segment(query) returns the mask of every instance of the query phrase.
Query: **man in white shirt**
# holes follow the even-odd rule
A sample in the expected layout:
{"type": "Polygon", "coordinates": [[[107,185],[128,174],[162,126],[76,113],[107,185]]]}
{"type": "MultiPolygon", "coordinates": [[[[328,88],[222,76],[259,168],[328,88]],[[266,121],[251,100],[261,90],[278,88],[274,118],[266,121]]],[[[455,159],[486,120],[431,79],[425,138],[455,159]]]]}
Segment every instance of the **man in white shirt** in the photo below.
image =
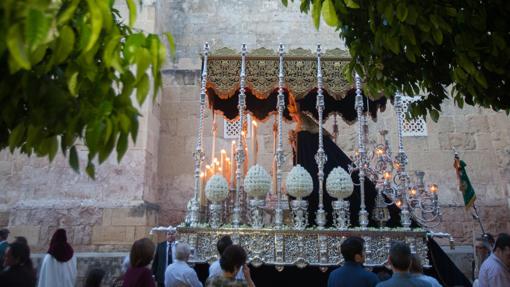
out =
{"type": "Polygon", "coordinates": [[[158,286],[159,287],[164,287],[165,271],[167,266],[174,262],[175,258],[176,236],[176,229],[170,225],[166,235],[166,240],[158,244],[152,265],[152,271],[158,286]]]}
{"type": "Polygon", "coordinates": [[[175,258],[174,262],[167,267],[165,272],[164,287],[202,287],[202,284],[199,280],[195,270],[190,267],[187,263],[191,252],[189,245],[185,243],[177,243],[175,250],[175,258]]]}
{"type": "Polygon", "coordinates": [[[510,235],[502,232],[498,237],[495,243],[493,253],[485,260],[480,268],[478,286],[483,287],[506,287],[510,286],[510,235]]]}
{"type": "MultiPolygon", "coordinates": [[[[218,240],[217,244],[217,248],[220,258],[223,253],[225,249],[233,244],[232,240],[231,240],[230,236],[226,235],[224,236],[218,240]]],[[[208,278],[221,275],[223,274],[223,270],[222,270],[220,265],[219,260],[217,260],[211,264],[209,268],[209,274],[208,278]]],[[[241,267],[235,278],[239,280],[245,280],[244,274],[243,272],[243,268],[241,267]]]]}

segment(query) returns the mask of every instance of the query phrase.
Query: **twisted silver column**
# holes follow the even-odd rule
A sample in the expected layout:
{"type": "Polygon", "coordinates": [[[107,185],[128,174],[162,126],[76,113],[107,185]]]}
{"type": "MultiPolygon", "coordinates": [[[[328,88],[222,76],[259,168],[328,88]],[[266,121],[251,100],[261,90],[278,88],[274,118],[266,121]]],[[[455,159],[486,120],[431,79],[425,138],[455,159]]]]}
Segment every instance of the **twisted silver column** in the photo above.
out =
{"type": "Polygon", "coordinates": [[[361,86],[361,78],[356,72],[355,77],[356,92],[355,103],[355,107],[357,112],[358,124],[358,140],[359,156],[357,165],[359,171],[360,191],[360,195],[361,203],[360,201],[359,222],[361,229],[366,229],[368,225],[368,212],[366,211],[365,200],[365,174],[366,162],[365,139],[363,138],[364,130],[363,132],[365,120],[363,112],[363,100],[361,86]]]}
{"type": "Polygon", "coordinates": [[[394,101],[395,103],[395,110],[397,119],[398,141],[398,152],[397,159],[400,165],[400,167],[397,173],[399,180],[400,178],[399,190],[400,196],[402,200],[401,211],[401,222],[402,226],[406,229],[410,229],[411,221],[411,217],[408,208],[407,196],[407,192],[409,185],[409,179],[408,175],[406,171],[406,166],[408,162],[406,152],[405,154],[403,143],[403,119],[402,110],[403,106],[402,99],[402,95],[400,92],[396,92],[394,101]]]}
{"type": "Polygon", "coordinates": [[[282,171],[283,165],[285,161],[285,157],[283,147],[283,122],[282,122],[285,105],[284,90],[284,48],[283,44],[279,44],[279,80],[277,108],[278,112],[278,137],[277,148],[275,156],[276,157],[276,161],[277,199],[277,205],[275,211],[275,227],[279,229],[283,226],[283,211],[281,206],[282,180],[282,171]]]}
{"type": "Polygon", "coordinates": [[[247,51],[246,44],[242,44],[241,57],[240,85],[238,105],[239,115],[239,121],[238,138],[236,156],[236,164],[237,162],[236,171],[236,193],[234,207],[232,217],[232,225],[236,228],[240,226],[241,220],[241,211],[240,202],[241,192],[243,188],[243,172],[242,170],[245,158],[245,153],[244,149],[242,132],[244,127],[246,103],[245,87],[246,69],[246,57],[247,51]]]}
{"type": "Polygon", "coordinates": [[[207,73],[207,65],[209,49],[209,44],[206,42],[204,46],[204,54],[201,81],[200,102],[199,123],[197,140],[195,150],[193,154],[194,162],[194,193],[190,203],[187,208],[186,223],[193,227],[197,226],[199,222],[199,216],[200,206],[199,201],[200,179],[200,174],[205,155],[202,145],[203,131],[203,127],[205,108],[206,87],[207,73]]]}
{"type": "Polygon", "coordinates": [[[323,113],[325,105],[324,101],[323,88],[323,82],[321,64],[321,47],[319,43],[317,46],[317,90],[316,107],[318,112],[319,130],[319,135],[318,150],[315,157],[318,167],[319,195],[319,202],[318,209],[316,213],[316,223],[319,229],[323,229],[326,223],[326,213],[324,210],[323,199],[324,167],[327,160],[327,157],[323,148],[323,113]]]}

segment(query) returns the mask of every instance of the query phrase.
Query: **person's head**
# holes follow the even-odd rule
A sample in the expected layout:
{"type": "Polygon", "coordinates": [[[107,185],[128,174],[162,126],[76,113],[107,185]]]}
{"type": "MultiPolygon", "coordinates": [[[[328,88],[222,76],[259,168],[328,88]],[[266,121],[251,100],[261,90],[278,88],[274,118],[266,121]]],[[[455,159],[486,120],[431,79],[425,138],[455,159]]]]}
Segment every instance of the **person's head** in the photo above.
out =
{"type": "Polygon", "coordinates": [[[187,262],[191,253],[191,249],[189,245],[185,243],[178,243],[175,248],[175,258],[178,260],[187,262]]]}
{"type": "Polygon", "coordinates": [[[423,273],[423,267],[420,259],[418,255],[414,254],[412,254],[411,257],[411,264],[409,270],[412,273],[423,273]]]}
{"type": "Polygon", "coordinates": [[[25,264],[31,263],[30,256],[30,252],[29,247],[25,244],[23,244],[18,242],[14,242],[9,245],[9,246],[6,251],[4,261],[4,266],[10,266],[8,267],[14,266],[27,265],[25,264]]]}
{"type": "Polygon", "coordinates": [[[131,249],[130,254],[130,261],[131,267],[143,267],[149,264],[152,260],[155,249],[155,245],[151,240],[147,238],[143,238],[134,242],[131,249]]]}
{"type": "Polygon", "coordinates": [[[218,240],[217,245],[217,249],[220,256],[221,256],[226,248],[232,245],[233,245],[233,243],[230,236],[229,235],[225,235],[218,240]]]}
{"type": "Polygon", "coordinates": [[[176,237],[176,230],[172,228],[168,231],[167,231],[166,235],[166,239],[168,242],[172,242],[175,241],[176,237]]]}
{"type": "Polygon", "coordinates": [[[26,238],[22,236],[16,236],[14,242],[16,242],[24,244],[28,246],[28,242],[26,238]]]}
{"type": "Polygon", "coordinates": [[[495,242],[494,247],[494,254],[508,267],[506,268],[510,268],[510,235],[506,233],[503,233],[499,234],[495,242]]]}
{"type": "Polygon", "coordinates": [[[241,246],[237,245],[231,245],[225,249],[221,256],[220,261],[220,265],[223,271],[233,274],[236,274],[245,263],[247,258],[247,255],[245,251],[241,246]]]}
{"type": "Polygon", "coordinates": [[[364,241],[362,238],[358,237],[348,237],[341,245],[341,253],[345,260],[346,261],[350,261],[362,264],[363,263],[365,259],[364,252],[364,241]]]}
{"type": "Polygon", "coordinates": [[[57,229],[53,235],[50,242],[50,246],[48,252],[51,255],[59,262],[66,262],[72,258],[74,253],[73,249],[70,245],[67,240],[67,235],[65,229],[57,229]]]}
{"type": "Polygon", "coordinates": [[[411,252],[409,246],[403,242],[397,241],[392,244],[390,248],[388,261],[391,265],[395,271],[399,271],[401,272],[408,271],[411,263],[411,252]]]}
{"type": "Polygon", "coordinates": [[[10,233],[8,229],[4,228],[2,229],[0,229],[0,241],[3,241],[8,239],[8,237],[9,233],[10,233]]]}
{"type": "Polygon", "coordinates": [[[103,269],[99,268],[91,268],[87,273],[87,274],[85,282],[84,287],[101,287],[101,283],[105,275],[105,271],[103,269]]]}

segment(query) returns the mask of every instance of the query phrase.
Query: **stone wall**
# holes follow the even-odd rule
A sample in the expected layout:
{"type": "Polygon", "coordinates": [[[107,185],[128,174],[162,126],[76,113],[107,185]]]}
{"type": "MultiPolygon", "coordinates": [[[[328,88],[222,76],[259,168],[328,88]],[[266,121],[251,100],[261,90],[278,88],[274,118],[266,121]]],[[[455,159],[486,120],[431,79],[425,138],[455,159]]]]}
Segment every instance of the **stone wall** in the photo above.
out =
{"type": "MultiPolygon", "coordinates": [[[[85,175],[74,173],[69,167],[66,159],[59,155],[50,165],[46,159],[30,158],[16,154],[0,153],[0,226],[7,226],[13,231],[12,236],[25,235],[36,250],[44,250],[53,230],[58,227],[67,227],[71,240],[78,250],[126,250],[133,240],[146,235],[147,229],[156,224],[166,225],[179,223],[183,219],[186,202],[191,198],[193,185],[193,160],[191,156],[195,146],[198,111],[200,64],[199,53],[207,40],[213,49],[224,47],[239,49],[242,43],[247,43],[249,50],[262,47],[275,49],[281,41],[289,49],[300,47],[313,50],[319,41],[325,49],[345,48],[335,31],[322,24],[320,32],[313,28],[311,16],[299,13],[299,3],[289,3],[289,9],[276,0],[213,0],[160,0],[152,6],[144,6],[138,17],[138,27],[147,31],[160,32],[169,31],[173,33],[177,47],[176,58],[165,65],[163,94],[153,102],[149,99],[141,108],[142,115],[137,143],[132,143],[122,162],[118,164],[113,156],[97,168],[97,178],[94,182],[85,175]]],[[[471,242],[473,229],[478,230],[470,215],[462,206],[462,196],[457,190],[451,148],[455,145],[468,165],[468,172],[478,195],[477,204],[488,231],[495,233],[509,230],[510,154],[510,120],[506,114],[470,107],[461,110],[446,101],[438,124],[428,121],[428,137],[405,137],[411,169],[425,170],[427,182],[439,183],[444,223],[436,229],[452,233],[458,242],[471,242]]],[[[259,126],[259,162],[270,171],[273,146],[272,118],[259,126]]],[[[339,147],[351,155],[356,142],[356,128],[340,121],[339,147]]],[[[395,132],[395,118],[390,104],[377,123],[370,122],[371,132],[385,127],[395,132]]],[[[210,151],[212,139],[210,112],[205,121],[205,150],[210,151]]],[[[284,145],[287,158],[285,170],[290,170],[291,160],[289,145],[284,145]]],[[[228,148],[229,142],[219,137],[216,149],[228,148]]],[[[79,147],[81,163],[85,162],[86,152],[84,147],[79,147]]],[[[222,121],[218,121],[218,134],[222,135],[222,121]]],[[[284,137],[293,125],[285,124],[284,137]]],[[[331,117],[327,122],[327,129],[331,131],[332,121],[331,117]]],[[[397,140],[393,132],[391,142],[394,148],[397,140]]],[[[119,5],[122,14],[126,13],[125,4],[119,5]]]]}

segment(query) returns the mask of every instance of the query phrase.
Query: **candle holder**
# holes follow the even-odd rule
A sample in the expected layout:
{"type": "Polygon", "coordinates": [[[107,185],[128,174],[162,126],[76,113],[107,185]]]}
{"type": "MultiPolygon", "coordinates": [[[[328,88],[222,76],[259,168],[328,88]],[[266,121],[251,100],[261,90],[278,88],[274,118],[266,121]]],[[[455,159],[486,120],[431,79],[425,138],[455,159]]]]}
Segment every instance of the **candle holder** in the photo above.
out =
{"type": "Polygon", "coordinates": [[[332,202],[333,213],[334,217],[333,219],[334,221],[334,226],[339,230],[344,230],[349,228],[350,222],[350,214],[349,209],[350,205],[348,201],[342,200],[337,200],[332,202]]]}
{"type": "Polygon", "coordinates": [[[293,228],[297,230],[301,230],[305,229],[308,224],[308,202],[305,200],[301,200],[303,199],[299,198],[291,201],[291,207],[293,215],[293,228]]]}
{"type": "Polygon", "coordinates": [[[256,198],[249,200],[249,204],[250,224],[252,228],[262,228],[263,226],[263,208],[265,205],[265,200],[256,198]]]}
{"type": "Polygon", "coordinates": [[[219,228],[222,224],[223,203],[218,203],[214,202],[209,205],[209,224],[211,228],[219,228]]]}
{"type": "Polygon", "coordinates": [[[284,48],[283,44],[279,44],[279,73],[278,96],[277,100],[278,120],[278,124],[277,128],[278,134],[278,144],[275,155],[276,167],[276,189],[277,201],[275,211],[275,228],[280,230],[283,226],[283,211],[281,206],[282,184],[282,171],[283,165],[285,161],[285,157],[283,147],[283,113],[285,108],[284,85],[284,48]]]}

